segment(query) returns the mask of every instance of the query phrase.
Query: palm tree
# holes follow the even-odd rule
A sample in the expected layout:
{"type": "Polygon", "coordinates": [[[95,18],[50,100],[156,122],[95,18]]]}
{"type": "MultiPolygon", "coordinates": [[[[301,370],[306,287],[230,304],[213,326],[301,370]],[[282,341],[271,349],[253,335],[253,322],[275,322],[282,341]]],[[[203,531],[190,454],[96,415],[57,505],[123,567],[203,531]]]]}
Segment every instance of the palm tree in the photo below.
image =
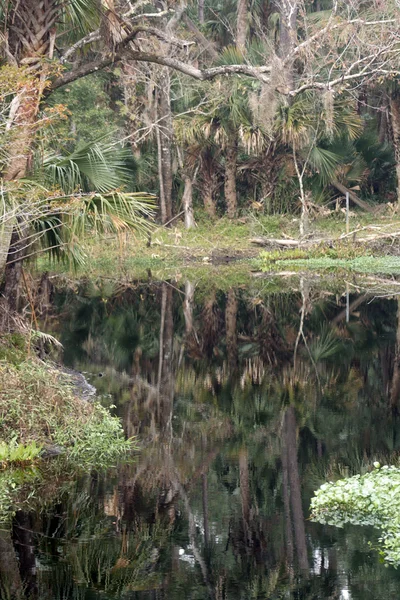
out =
{"type": "MultiPolygon", "coordinates": [[[[249,95],[250,89],[247,82],[238,78],[233,78],[228,82],[208,85],[206,97],[204,101],[204,86],[201,90],[194,90],[191,97],[187,99],[187,103],[193,108],[193,113],[186,110],[186,114],[176,120],[176,130],[178,138],[190,146],[199,148],[202,163],[201,176],[207,185],[203,193],[203,198],[207,211],[212,217],[215,213],[215,208],[213,200],[213,194],[217,187],[215,169],[218,163],[216,156],[220,150],[224,171],[224,191],[227,216],[232,219],[236,216],[238,204],[237,193],[237,169],[239,148],[256,153],[260,152],[266,147],[267,137],[262,127],[254,124],[249,102],[249,95]],[[202,104],[201,109],[197,110],[199,100],[202,104]]],[[[224,64],[231,64],[238,60],[243,63],[243,55],[236,48],[230,47],[223,53],[221,60],[224,64]]]]}
{"type": "MultiPolygon", "coordinates": [[[[0,9],[0,22],[2,31],[6,32],[4,47],[7,60],[14,70],[16,94],[11,104],[7,126],[9,130],[6,161],[3,167],[3,177],[6,182],[20,180],[28,174],[37,125],[39,108],[52,74],[56,35],[70,26],[81,31],[90,21],[92,26],[100,14],[96,0],[71,0],[63,4],[55,0],[45,0],[38,2],[9,0],[2,3],[0,9]]],[[[13,230],[10,242],[14,258],[22,258],[25,244],[22,240],[27,232],[20,228],[13,230]]],[[[10,289],[17,290],[21,276],[21,261],[9,264],[6,273],[7,281],[10,289]]]]}
{"type": "Polygon", "coordinates": [[[48,79],[51,74],[51,62],[54,56],[56,35],[67,26],[79,27],[80,32],[86,23],[98,24],[100,14],[96,0],[71,0],[63,4],[55,0],[45,0],[33,3],[29,0],[14,1],[10,0],[2,3],[0,10],[0,22],[3,30],[7,31],[6,53],[8,62],[17,67],[21,84],[12,104],[13,135],[10,141],[8,163],[4,172],[4,179],[8,181],[23,178],[27,173],[40,103],[48,85],[48,79]]]}
{"type": "Polygon", "coordinates": [[[38,245],[57,259],[71,260],[76,263],[83,263],[82,243],[88,230],[94,233],[112,231],[118,234],[129,229],[143,232],[148,230],[153,210],[153,197],[147,194],[122,191],[130,182],[130,172],[127,166],[127,158],[132,159],[127,152],[100,141],[83,146],[67,156],[52,154],[45,155],[33,171],[29,180],[25,179],[17,184],[9,182],[0,221],[10,221],[10,214],[18,218],[19,226],[16,235],[24,231],[24,251],[21,256],[19,245],[11,247],[8,254],[4,291],[14,309],[18,303],[18,281],[9,274],[17,271],[16,265],[21,266],[23,259],[38,253],[38,245]]]}

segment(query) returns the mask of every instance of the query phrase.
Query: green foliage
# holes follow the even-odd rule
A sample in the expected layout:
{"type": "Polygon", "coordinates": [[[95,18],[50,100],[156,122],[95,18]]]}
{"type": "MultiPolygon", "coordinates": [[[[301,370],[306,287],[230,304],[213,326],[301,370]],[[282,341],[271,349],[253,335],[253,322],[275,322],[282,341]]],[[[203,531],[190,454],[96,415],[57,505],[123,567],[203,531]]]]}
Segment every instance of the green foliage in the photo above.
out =
{"type": "Polygon", "coordinates": [[[133,448],[132,439],[126,442],[120,420],[112,415],[97,402],[91,403],[79,398],[66,375],[55,369],[32,360],[20,363],[17,367],[5,362],[0,362],[0,425],[3,441],[9,449],[14,447],[16,455],[23,456],[35,453],[39,446],[58,445],[65,448],[67,459],[79,465],[87,467],[94,466],[101,468],[112,465],[118,460],[126,459],[133,448]],[[28,453],[24,455],[24,447],[30,448],[28,453]]]}
{"type": "Polygon", "coordinates": [[[30,466],[26,466],[23,468],[9,468],[4,470],[0,470],[0,523],[3,523],[9,519],[13,513],[13,504],[25,485],[29,485],[30,491],[28,495],[31,499],[35,494],[33,485],[40,476],[37,468],[30,466]]]}
{"type": "Polygon", "coordinates": [[[72,151],[78,146],[94,142],[103,136],[105,132],[112,138],[118,139],[123,123],[112,105],[110,94],[108,90],[113,83],[103,74],[94,74],[74,82],[69,86],[56,91],[49,100],[50,106],[63,105],[68,109],[67,118],[54,124],[50,130],[44,132],[43,143],[57,153],[64,149],[72,151]]]}
{"type": "Polygon", "coordinates": [[[23,361],[26,357],[28,349],[27,337],[18,333],[3,333],[0,337],[0,361],[5,360],[13,364],[18,364],[23,361]]]}
{"type": "Polygon", "coordinates": [[[399,518],[400,486],[400,468],[385,466],[381,468],[375,462],[376,470],[361,476],[359,475],[332,483],[326,483],[317,490],[311,502],[312,518],[318,522],[341,527],[347,523],[373,526],[382,531],[381,541],[382,547],[381,553],[385,561],[397,567],[400,563],[400,522],[399,518]]]}
{"type": "Polygon", "coordinates": [[[33,462],[39,457],[42,450],[42,445],[37,445],[35,441],[25,444],[18,443],[15,438],[7,443],[0,440],[0,467],[5,467],[11,464],[21,464],[33,462]]]}
{"type": "Polygon", "coordinates": [[[66,156],[52,154],[45,156],[43,163],[44,176],[52,187],[60,187],[65,194],[71,194],[79,190],[87,191],[96,190],[102,193],[106,193],[129,183],[132,174],[128,166],[128,162],[131,158],[131,152],[124,150],[120,147],[106,145],[101,138],[81,146],[70,154],[66,156]]]}

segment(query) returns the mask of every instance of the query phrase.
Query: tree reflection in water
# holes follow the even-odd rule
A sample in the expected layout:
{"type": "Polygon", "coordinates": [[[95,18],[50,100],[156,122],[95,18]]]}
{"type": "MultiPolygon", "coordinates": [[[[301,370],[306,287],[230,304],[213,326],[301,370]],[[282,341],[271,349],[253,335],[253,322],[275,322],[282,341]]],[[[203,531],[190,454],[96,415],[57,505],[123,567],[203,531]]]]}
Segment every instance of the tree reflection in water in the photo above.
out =
{"type": "Polygon", "coordinates": [[[399,315],[396,299],[373,301],[366,294],[350,296],[350,319],[347,324],[342,297],[302,281],[299,291],[276,293],[256,289],[196,289],[192,282],[119,285],[85,282],[74,289],[53,289],[51,306],[42,315],[44,324],[63,341],[67,365],[86,372],[105,400],[115,403],[128,435],[138,435],[142,447],[135,464],[122,465],[109,474],[92,474],[77,481],[29,513],[18,512],[11,529],[3,531],[0,538],[1,597],[53,599],[141,598],[238,600],[276,598],[357,598],[361,599],[398,598],[400,580],[393,569],[385,569],[366,542],[379,534],[355,526],[341,530],[308,522],[311,495],[324,481],[366,471],[373,461],[389,462],[399,448],[399,315]]]}

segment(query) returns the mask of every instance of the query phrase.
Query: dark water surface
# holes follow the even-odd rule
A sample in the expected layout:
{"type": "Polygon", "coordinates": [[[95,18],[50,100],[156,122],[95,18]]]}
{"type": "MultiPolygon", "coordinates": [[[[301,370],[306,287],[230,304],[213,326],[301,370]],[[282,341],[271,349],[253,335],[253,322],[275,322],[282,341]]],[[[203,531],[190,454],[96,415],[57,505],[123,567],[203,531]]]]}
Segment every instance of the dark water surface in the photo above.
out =
{"type": "Polygon", "coordinates": [[[373,462],[396,463],[400,444],[399,398],[400,394],[400,336],[398,300],[350,292],[347,323],[344,290],[335,291],[301,281],[294,291],[277,293],[260,281],[251,289],[198,286],[180,282],[119,284],[82,282],[73,288],[46,289],[50,303],[43,313],[44,327],[63,341],[65,365],[86,373],[106,405],[114,404],[128,436],[137,435],[141,448],[135,461],[102,474],[83,475],[60,489],[44,489],[40,509],[18,511],[11,529],[0,532],[0,597],[67,600],[134,599],[200,600],[297,599],[375,600],[400,598],[400,573],[381,562],[378,547],[379,531],[355,526],[339,529],[309,521],[310,497],[323,482],[369,470],[373,462]]]}

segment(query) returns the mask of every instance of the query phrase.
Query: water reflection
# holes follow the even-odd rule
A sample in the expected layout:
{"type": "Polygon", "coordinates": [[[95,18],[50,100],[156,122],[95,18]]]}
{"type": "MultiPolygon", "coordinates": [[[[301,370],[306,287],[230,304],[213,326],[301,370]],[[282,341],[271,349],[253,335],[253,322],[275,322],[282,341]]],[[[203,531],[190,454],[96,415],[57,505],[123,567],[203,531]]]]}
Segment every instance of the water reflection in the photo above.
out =
{"type": "Polygon", "coordinates": [[[17,512],[11,529],[0,532],[1,598],[80,599],[199,599],[230,600],[290,598],[397,599],[400,579],[393,569],[384,567],[368,541],[377,539],[379,533],[355,526],[341,530],[308,522],[310,496],[325,480],[365,471],[374,460],[394,461],[399,448],[400,352],[400,323],[397,299],[374,300],[367,295],[350,294],[347,311],[344,294],[315,288],[303,279],[298,290],[287,293],[270,292],[265,288],[220,290],[173,282],[125,284],[82,282],[75,288],[53,289],[47,284],[47,308],[43,310],[43,323],[64,343],[66,365],[86,372],[106,401],[115,403],[128,436],[138,435],[142,446],[138,461],[104,476],[93,474],[73,483],[31,512],[17,512]]]}

